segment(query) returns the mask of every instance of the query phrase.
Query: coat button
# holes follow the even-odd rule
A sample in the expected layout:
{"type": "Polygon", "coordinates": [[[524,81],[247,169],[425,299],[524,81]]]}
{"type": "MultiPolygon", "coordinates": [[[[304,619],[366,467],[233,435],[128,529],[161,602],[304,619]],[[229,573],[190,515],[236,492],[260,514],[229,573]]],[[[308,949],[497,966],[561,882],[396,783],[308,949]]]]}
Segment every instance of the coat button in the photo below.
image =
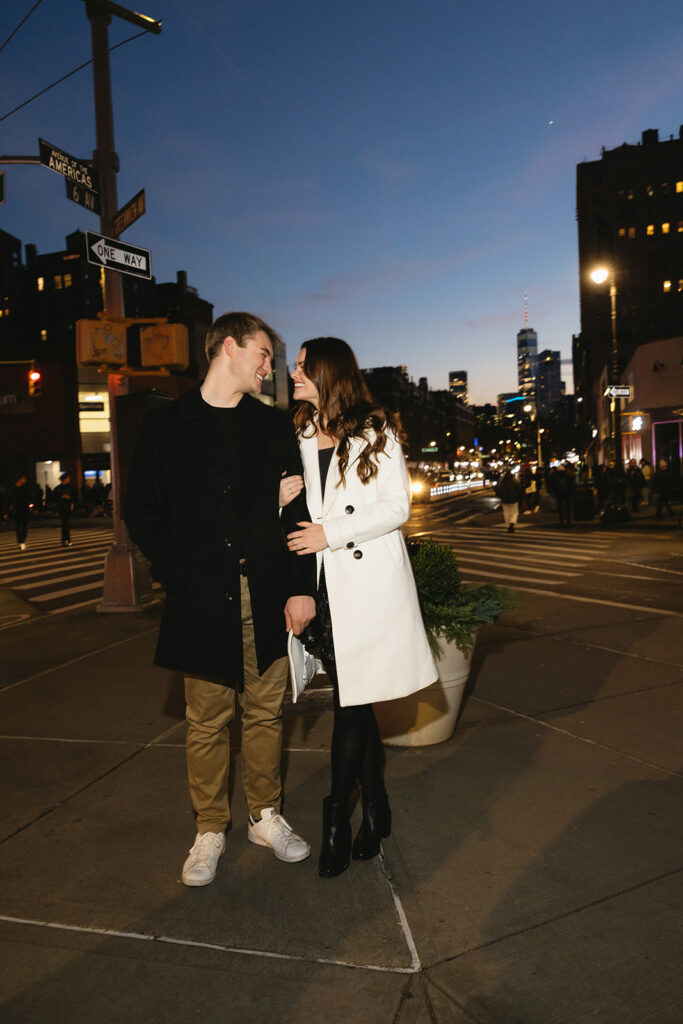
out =
{"type": "Polygon", "coordinates": [[[353,557],[357,559],[362,559],[363,555],[362,551],[358,550],[357,550],[353,552],[353,557]]]}
{"type": "Polygon", "coordinates": [[[351,549],[355,547],[355,543],[352,541],[351,541],[346,544],[347,549],[351,549]]]}
{"type": "Polygon", "coordinates": [[[355,510],[353,506],[348,504],[345,508],[346,515],[347,514],[353,514],[355,510]]]}

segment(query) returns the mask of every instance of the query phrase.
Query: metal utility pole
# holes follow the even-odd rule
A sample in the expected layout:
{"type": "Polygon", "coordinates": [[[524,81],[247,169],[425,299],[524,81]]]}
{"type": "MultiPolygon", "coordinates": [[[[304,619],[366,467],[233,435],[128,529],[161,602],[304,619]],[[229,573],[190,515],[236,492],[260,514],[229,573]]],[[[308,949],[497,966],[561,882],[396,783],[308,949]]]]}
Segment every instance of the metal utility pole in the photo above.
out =
{"type": "MultiPolygon", "coordinates": [[[[614,270],[612,270],[610,282],[611,324],[611,383],[619,386],[619,355],[617,325],[617,287],[614,270]]],[[[615,396],[612,401],[613,415],[613,439],[615,463],[619,470],[623,470],[623,460],[621,426],[621,399],[615,396]]]]}
{"type": "MultiPolygon", "coordinates": [[[[84,0],[91,27],[97,149],[93,153],[93,160],[99,174],[101,201],[100,229],[103,235],[114,238],[114,218],[118,208],[116,181],[120,163],[114,147],[113,112],[109,57],[108,28],[112,14],[156,34],[161,32],[161,23],[120,6],[110,0],[84,0]]],[[[127,392],[127,381],[122,375],[108,374],[109,406],[110,410],[112,509],[114,528],[114,542],[106,557],[103,596],[99,611],[135,611],[152,599],[152,582],[146,561],[131,542],[121,515],[121,482],[116,424],[116,397],[127,392]]],[[[125,316],[121,274],[103,268],[104,285],[103,300],[105,315],[119,320],[125,316]]]]}

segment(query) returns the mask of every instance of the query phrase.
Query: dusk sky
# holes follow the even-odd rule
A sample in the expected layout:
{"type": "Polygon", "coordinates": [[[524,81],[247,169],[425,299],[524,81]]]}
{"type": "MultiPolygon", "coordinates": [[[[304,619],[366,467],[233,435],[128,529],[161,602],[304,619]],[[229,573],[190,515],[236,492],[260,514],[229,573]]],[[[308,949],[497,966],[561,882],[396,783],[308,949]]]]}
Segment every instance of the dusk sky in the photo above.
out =
{"type": "MultiPolygon", "coordinates": [[[[164,22],[161,35],[140,37],[111,53],[116,148],[122,164],[118,180],[119,207],[144,186],[148,212],[121,237],[151,250],[156,281],[174,280],[179,268],[218,313],[244,308],[264,317],[284,337],[291,366],[302,340],[325,333],[343,337],[353,346],[363,367],[404,364],[415,379],[426,375],[432,388],[447,388],[449,370],[469,370],[470,400],[479,403],[516,388],[516,333],[523,325],[524,293],[528,291],[529,325],[538,331],[539,348],[557,349],[569,360],[572,334],[579,332],[575,166],[625,142],[638,143],[645,128],[676,135],[683,120],[683,24],[671,2],[488,2],[381,0],[240,0],[139,0],[138,10],[164,22]]],[[[90,29],[83,0],[45,0],[0,53],[0,117],[90,57],[90,29]]],[[[79,158],[90,158],[95,144],[92,73],[90,66],[0,123],[0,154],[38,155],[39,136],[79,158]]],[[[63,249],[65,236],[76,228],[98,230],[100,220],[66,198],[63,178],[41,166],[6,167],[7,201],[0,209],[0,228],[45,252],[63,249]]],[[[0,46],[36,0],[4,0],[0,46]]],[[[110,30],[111,45],[136,33],[134,26],[114,18],[110,30]]],[[[563,367],[571,391],[571,367],[563,367]]]]}

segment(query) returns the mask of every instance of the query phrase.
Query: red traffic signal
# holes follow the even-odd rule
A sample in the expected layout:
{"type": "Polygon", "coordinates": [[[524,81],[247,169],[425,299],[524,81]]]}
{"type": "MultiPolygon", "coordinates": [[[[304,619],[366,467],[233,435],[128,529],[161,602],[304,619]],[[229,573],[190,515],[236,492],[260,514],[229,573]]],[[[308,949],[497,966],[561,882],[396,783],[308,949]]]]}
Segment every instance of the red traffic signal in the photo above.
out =
{"type": "Polygon", "coordinates": [[[42,394],[42,375],[41,371],[33,367],[28,373],[28,393],[31,398],[42,394]]]}

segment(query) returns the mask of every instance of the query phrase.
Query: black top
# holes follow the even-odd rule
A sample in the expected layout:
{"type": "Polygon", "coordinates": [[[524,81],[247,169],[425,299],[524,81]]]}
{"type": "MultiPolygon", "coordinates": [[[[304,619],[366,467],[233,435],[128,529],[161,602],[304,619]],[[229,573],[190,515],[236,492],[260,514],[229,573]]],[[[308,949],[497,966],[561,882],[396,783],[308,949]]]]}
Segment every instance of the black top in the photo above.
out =
{"type": "Polygon", "coordinates": [[[321,482],[321,493],[324,500],[326,480],[329,468],[334,450],[334,446],[322,449],[318,449],[320,478],[321,482]]]}
{"type": "Polygon", "coordinates": [[[223,457],[227,480],[233,484],[235,498],[229,505],[229,529],[233,536],[237,538],[239,557],[244,558],[244,548],[240,526],[242,516],[241,511],[244,504],[242,500],[242,470],[239,451],[240,441],[239,421],[236,407],[217,407],[204,403],[220,439],[220,449],[223,457]]]}

